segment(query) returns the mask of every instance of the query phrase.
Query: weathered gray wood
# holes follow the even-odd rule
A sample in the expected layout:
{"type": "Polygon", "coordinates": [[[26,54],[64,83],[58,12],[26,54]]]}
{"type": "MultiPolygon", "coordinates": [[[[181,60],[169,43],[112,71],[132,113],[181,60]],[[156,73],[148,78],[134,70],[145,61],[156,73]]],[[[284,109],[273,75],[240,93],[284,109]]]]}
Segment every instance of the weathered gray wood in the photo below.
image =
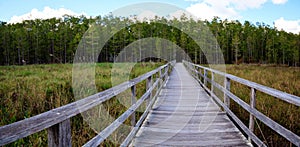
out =
{"type": "MultiPolygon", "coordinates": [[[[251,88],[250,99],[250,107],[253,109],[255,109],[256,103],[256,90],[253,88],[251,88]]],[[[249,124],[249,130],[253,132],[254,132],[255,118],[252,113],[251,115],[250,113],[249,124]]],[[[248,140],[251,141],[251,139],[249,136],[248,140]]]]}
{"type": "MultiPolygon", "coordinates": [[[[134,127],[129,134],[125,139],[120,146],[123,147],[127,147],[138,130],[140,126],[144,120],[145,118],[148,114],[150,107],[150,105],[148,105],[145,112],[143,114],[137,123],[135,127],[134,125],[134,127]]],[[[151,101],[154,102],[154,100],[151,101]]]]}
{"type": "Polygon", "coordinates": [[[211,91],[210,89],[211,96],[214,92],[214,82],[215,84],[214,77],[214,72],[211,72],[211,84],[212,82],[211,87],[211,91]]]}
{"type": "MultiPolygon", "coordinates": [[[[22,138],[39,131],[48,128],[49,144],[51,146],[65,144],[62,146],[67,146],[71,144],[71,137],[66,133],[70,127],[70,123],[69,118],[79,113],[87,110],[101,103],[122,92],[136,84],[144,80],[151,78],[153,74],[156,74],[164,68],[163,78],[165,78],[164,83],[167,81],[169,66],[174,63],[170,63],[134,79],[107,90],[78,101],[24,120],[5,126],[0,127],[0,145],[4,145],[20,138],[22,138]]],[[[210,121],[202,121],[198,119],[203,117],[207,119],[211,118],[201,113],[210,113],[218,111],[217,107],[209,106],[204,109],[204,103],[209,101],[200,100],[201,104],[195,104],[192,98],[196,96],[191,91],[201,92],[190,88],[196,86],[185,86],[183,87],[170,80],[169,87],[167,84],[166,88],[181,88],[172,92],[165,91],[164,99],[168,99],[168,102],[159,102],[163,107],[155,107],[151,113],[156,116],[150,120],[148,120],[149,124],[156,124],[163,121],[167,113],[177,110],[181,113],[170,113],[174,115],[178,115],[172,124],[166,125],[161,125],[162,128],[155,130],[160,131],[169,131],[163,128],[176,127],[177,127],[183,124],[179,123],[183,120],[189,119],[191,123],[182,129],[182,133],[194,133],[186,130],[195,130],[194,124],[206,124],[210,121]],[[176,96],[180,95],[180,93],[184,93],[185,101],[181,102],[176,96]],[[190,111],[190,104],[196,111],[190,111]],[[176,106],[179,102],[180,106],[176,106]]],[[[225,95],[232,99],[240,105],[252,115],[254,124],[255,117],[298,146],[300,146],[299,136],[281,126],[255,109],[255,101],[250,103],[250,106],[231,93],[225,83],[225,88],[214,82],[214,76],[212,73],[212,79],[207,79],[207,71],[222,75],[230,80],[236,81],[245,85],[250,86],[253,90],[256,89],[271,95],[276,97],[299,106],[297,98],[283,92],[272,89],[240,78],[203,67],[206,74],[203,81],[212,83],[212,88],[208,89],[205,85],[204,87],[207,91],[213,91],[214,87],[215,87],[223,91],[225,95]]],[[[129,117],[132,116],[133,113],[142,102],[140,100],[134,104],[122,115],[114,122],[92,140],[90,145],[97,145],[112,133],[117,127],[129,117]]],[[[259,145],[263,145],[261,141],[255,136],[251,130],[251,121],[248,128],[231,112],[229,108],[218,99],[213,92],[210,92],[212,96],[225,110],[255,143],[259,145]]],[[[222,130],[218,127],[224,125],[228,128],[234,128],[232,123],[230,127],[225,122],[231,122],[218,117],[213,124],[212,130],[216,130],[220,132],[226,132],[226,130],[222,130]]],[[[132,138],[143,120],[146,117],[150,107],[154,101],[154,99],[152,99],[142,117],[138,122],[133,129],[132,138]]],[[[147,91],[141,99],[144,100],[151,95],[153,88],[158,85],[158,79],[147,91]]],[[[185,79],[184,82],[191,83],[195,83],[195,82],[185,79]]],[[[192,75],[196,77],[199,75],[194,68],[195,74],[192,75]]],[[[184,137],[187,139],[192,139],[189,137],[184,137]]],[[[251,90],[252,94],[256,92],[251,90]]]]}
{"type": "MultiPolygon", "coordinates": [[[[148,90],[152,85],[152,76],[151,76],[147,78],[146,83],[146,90],[148,90]]],[[[152,98],[152,91],[146,101],[146,105],[150,105],[149,104],[152,98]]]]}
{"type": "Polygon", "coordinates": [[[168,70],[165,68],[164,67],[165,70],[163,74],[163,76],[162,80],[165,81],[168,79],[168,70]]]}
{"type": "Polygon", "coordinates": [[[204,69],[204,84],[206,87],[207,83],[207,71],[208,70],[204,69]]]}
{"type": "Polygon", "coordinates": [[[212,101],[204,90],[200,86],[196,80],[191,77],[182,65],[179,62],[175,67],[170,76],[170,79],[158,97],[152,109],[141,127],[131,143],[131,146],[144,146],[145,144],[154,146],[175,145],[187,146],[194,145],[198,146],[201,143],[209,145],[212,139],[217,139],[214,145],[222,146],[223,145],[238,145],[247,146],[247,140],[233,124],[225,113],[221,112],[219,107],[212,101]],[[210,134],[210,136],[206,136],[205,134],[210,134]],[[172,139],[173,135],[177,136],[172,139]],[[206,139],[201,139],[202,137],[206,139]]]}
{"type": "Polygon", "coordinates": [[[14,141],[18,139],[23,138],[27,136],[40,131],[63,121],[70,118],[99,104],[107,100],[125,90],[127,85],[130,85],[130,83],[124,83],[126,84],[122,84],[121,83],[122,87],[117,86],[117,88],[115,87],[94,95],[90,96],[86,98],[66,105],[49,111],[35,116],[24,120],[0,127],[0,145],[3,145],[14,141]]]}
{"type": "Polygon", "coordinates": [[[199,68],[199,73],[198,71],[199,78],[200,83],[201,82],[203,77],[202,70],[203,69],[199,68]]]}
{"type": "Polygon", "coordinates": [[[138,77],[129,81],[123,83],[117,86],[111,88],[102,92],[92,95],[88,97],[66,105],[40,114],[11,124],[0,127],[0,146],[7,144],[35,133],[48,128],[54,125],[64,121],[80,113],[90,109],[115,96],[131,87],[136,84],[146,79],[156,73],[160,70],[170,66],[174,63],[169,63],[156,69],[138,77]]]}
{"type": "MultiPolygon", "coordinates": [[[[134,127],[129,134],[125,139],[120,146],[123,147],[127,147],[138,130],[144,120],[148,114],[152,106],[155,101],[155,99],[151,99],[153,100],[151,100],[149,105],[147,105],[146,109],[134,127]]],[[[162,87],[161,85],[157,91],[154,97],[155,98],[158,96],[159,92],[162,87]]],[[[161,80],[157,79],[158,82],[161,80]]],[[[156,85],[158,85],[157,83],[156,85]]]]}
{"type": "Polygon", "coordinates": [[[261,146],[267,147],[266,146],[253,132],[248,129],[250,128],[247,128],[241,120],[228,108],[216,95],[212,95],[212,96],[217,103],[223,107],[226,112],[239,126],[243,131],[244,132],[249,136],[250,136],[253,141],[254,141],[256,145],[261,146]]]}
{"type": "Polygon", "coordinates": [[[59,132],[58,134],[59,130],[59,124],[57,124],[49,128],[48,129],[48,146],[54,146],[54,147],[59,145],[59,132]]]}
{"type": "Polygon", "coordinates": [[[220,146],[220,144],[223,146],[234,146],[238,145],[243,146],[247,146],[242,140],[234,138],[225,139],[223,138],[214,137],[212,138],[206,138],[206,140],[200,140],[200,138],[190,141],[183,140],[167,139],[165,140],[164,138],[162,139],[157,138],[156,140],[152,139],[143,138],[142,140],[136,140],[135,144],[137,144],[143,146],[146,144],[152,146],[170,145],[171,146],[210,146],[220,146]],[[153,145],[150,145],[151,144],[153,145]]]}
{"type": "Polygon", "coordinates": [[[150,95],[155,86],[159,83],[158,82],[157,80],[152,86],[147,89],[146,93],[134,104],[126,111],[112,123],[102,131],[96,136],[85,144],[82,146],[88,147],[93,146],[97,146],[102,142],[118,128],[128,117],[132,115],[132,114],[150,95]]]}
{"type": "MultiPolygon", "coordinates": [[[[252,108],[246,103],[229,91],[228,91],[224,88],[216,84],[215,86],[217,87],[224,92],[233,100],[244,109],[265,124],[285,138],[296,145],[300,146],[300,137],[296,135],[296,134],[285,128],[279,124],[263,114],[255,109],[252,108]]],[[[252,137],[251,139],[253,139],[252,137]]]]}
{"type": "Polygon", "coordinates": [[[136,137],[139,138],[144,138],[145,140],[152,139],[165,139],[181,141],[191,141],[196,140],[200,141],[207,140],[221,139],[223,138],[230,139],[234,139],[239,138],[241,134],[237,134],[239,133],[237,131],[227,132],[214,132],[196,133],[184,133],[180,132],[175,135],[171,133],[166,131],[164,132],[162,132],[158,130],[152,130],[154,131],[149,131],[142,133],[144,134],[138,134],[140,135],[136,137]],[[159,138],[156,138],[152,136],[159,136],[159,138]],[[171,136],[173,137],[170,137],[171,136]]]}
{"type": "MultiPolygon", "coordinates": [[[[136,85],[135,85],[131,87],[131,93],[132,95],[131,100],[131,104],[132,106],[135,102],[136,104],[136,85]]],[[[136,119],[135,118],[136,116],[134,111],[131,116],[131,126],[134,127],[136,123],[136,119]]]]}
{"type": "Polygon", "coordinates": [[[233,75],[225,73],[212,69],[198,65],[191,63],[184,62],[187,64],[190,64],[194,66],[197,66],[203,69],[204,70],[212,71],[217,74],[228,78],[232,80],[247,86],[250,87],[254,88],[259,91],[263,92],[269,95],[273,96],[289,103],[293,104],[297,106],[300,106],[300,97],[286,93],[263,85],[253,82],[250,81],[233,75]]]}
{"type": "MultiPolygon", "coordinates": [[[[152,106],[156,99],[153,99],[151,100],[149,105],[147,105],[146,109],[134,127],[129,134],[125,139],[120,146],[123,147],[127,147],[137,132],[139,128],[148,114],[152,106]]],[[[167,76],[168,72],[166,72],[162,75],[160,69],[159,75],[159,79],[157,79],[158,83],[158,84],[155,85],[159,85],[155,95],[154,98],[157,98],[163,86],[167,81],[168,80],[165,77],[167,76]],[[166,79],[166,80],[162,80],[162,79],[166,79]]]]}
{"type": "Polygon", "coordinates": [[[253,109],[246,103],[230,92],[224,89],[221,88],[223,87],[218,87],[220,88],[224,91],[223,92],[225,91],[227,95],[237,103],[244,109],[257,118],[272,129],[284,137],[288,140],[292,142],[296,145],[299,144],[300,140],[299,136],[298,136],[292,132],[288,130],[282,126],[271,119],[255,109],[253,109]]]}
{"type": "MultiPolygon", "coordinates": [[[[230,91],[216,83],[213,83],[217,88],[221,90],[228,96],[249,112],[252,116],[257,118],[272,129],[288,140],[294,144],[298,146],[300,146],[300,137],[296,135],[296,134],[285,128],[271,119],[255,109],[250,106],[233,94],[230,91]]],[[[211,71],[215,73],[230,79],[231,80],[235,81],[250,87],[253,89],[258,90],[265,93],[278,98],[285,101],[295,105],[300,106],[300,98],[296,96],[277,90],[258,84],[238,77],[228,74],[222,73],[222,72],[211,69],[201,66],[190,63],[184,62],[187,64],[191,64],[194,66],[198,66],[205,70],[211,71]]],[[[250,135],[250,138],[253,139],[253,136],[250,135]]],[[[204,88],[206,89],[205,85],[204,88]]]]}
{"type": "Polygon", "coordinates": [[[293,104],[297,106],[300,106],[300,97],[298,97],[294,95],[289,94],[275,89],[268,87],[243,79],[240,78],[232,75],[229,75],[229,78],[240,83],[256,89],[257,90],[265,93],[269,95],[273,96],[289,103],[293,104]]]}
{"type": "Polygon", "coordinates": [[[159,70],[158,75],[158,77],[160,80],[158,87],[161,87],[163,80],[162,74],[162,70],[159,70]]]}
{"type": "Polygon", "coordinates": [[[197,80],[199,80],[199,73],[198,75],[199,71],[199,67],[194,67],[194,69],[192,68],[194,72],[193,73],[197,80]]]}
{"type": "MultiPolygon", "coordinates": [[[[224,79],[224,85],[226,90],[230,91],[230,79],[226,77],[224,79]]],[[[230,99],[226,94],[224,91],[224,102],[226,106],[230,109],[230,99]]]]}
{"type": "Polygon", "coordinates": [[[166,66],[166,71],[168,74],[166,74],[166,78],[168,78],[170,71],[173,69],[169,68],[172,66],[166,66]]]}
{"type": "Polygon", "coordinates": [[[71,126],[70,119],[68,119],[64,121],[49,128],[48,129],[48,146],[55,147],[70,147],[72,146],[71,135],[71,126]]]}
{"type": "Polygon", "coordinates": [[[241,100],[233,94],[229,92],[228,91],[228,96],[232,98],[232,99],[246,110],[256,117],[258,119],[275,131],[288,140],[298,146],[300,146],[300,137],[296,135],[296,134],[285,128],[279,124],[263,114],[255,109],[252,109],[248,104],[241,100]]]}
{"type": "Polygon", "coordinates": [[[198,80],[199,83],[203,84],[202,80],[204,76],[203,76],[201,68],[197,67],[199,69],[195,70],[197,69],[191,69],[192,71],[190,72],[195,72],[195,75],[191,75],[194,77],[198,80]]]}

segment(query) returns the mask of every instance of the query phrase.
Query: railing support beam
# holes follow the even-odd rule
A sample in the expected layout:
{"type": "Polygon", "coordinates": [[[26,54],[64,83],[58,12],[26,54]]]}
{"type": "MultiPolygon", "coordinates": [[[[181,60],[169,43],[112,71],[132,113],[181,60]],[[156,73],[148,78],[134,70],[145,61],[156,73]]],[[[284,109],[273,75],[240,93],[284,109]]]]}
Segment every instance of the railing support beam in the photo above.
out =
{"type": "Polygon", "coordinates": [[[70,119],[68,119],[64,121],[49,128],[48,129],[48,146],[55,147],[70,147],[72,146],[71,137],[71,126],[70,119]]]}
{"type": "MultiPolygon", "coordinates": [[[[213,97],[218,97],[214,94],[209,92],[211,89],[207,89],[207,72],[212,72],[221,76],[225,77],[224,82],[224,87],[215,82],[214,88],[221,90],[223,90],[224,94],[224,103],[218,102],[232,118],[236,118],[235,121],[237,122],[241,122],[231,111],[229,108],[231,99],[232,100],[244,109],[250,113],[249,123],[249,127],[244,126],[242,123],[238,123],[239,126],[243,128],[248,136],[249,136],[248,140],[255,142],[259,146],[265,146],[263,142],[253,133],[255,129],[255,123],[256,119],[258,119],[267,126],[275,131],[283,137],[295,145],[300,147],[300,136],[299,136],[290,130],[282,126],[267,116],[260,112],[256,108],[256,91],[262,92],[266,94],[282,100],[288,103],[292,104],[296,106],[300,106],[300,97],[283,92],[278,90],[255,83],[238,77],[230,74],[225,73],[212,69],[202,66],[191,63],[185,61],[185,65],[191,65],[199,67],[204,71],[203,80],[204,84],[204,88],[208,91],[208,93],[213,94],[213,97]],[[231,92],[230,91],[230,81],[233,81],[249,87],[251,88],[250,99],[250,104],[245,103],[245,102],[231,92]],[[250,140],[249,138],[253,138],[250,140]]],[[[187,66],[188,69],[191,66],[187,66]]],[[[217,102],[220,99],[216,99],[217,102]]]]}
{"type": "Polygon", "coordinates": [[[214,72],[211,72],[211,92],[210,90],[211,94],[211,97],[213,95],[214,91],[214,81],[215,83],[214,78],[214,72]]]}
{"type": "Polygon", "coordinates": [[[207,86],[207,71],[208,70],[204,69],[204,85],[207,86]]]}
{"type": "MultiPolygon", "coordinates": [[[[250,100],[250,107],[253,109],[255,109],[256,105],[256,90],[253,88],[251,88],[251,92],[250,97],[251,95],[250,100]]],[[[254,132],[255,118],[252,114],[250,114],[249,125],[249,127],[250,131],[254,132]]],[[[251,142],[251,138],[249,136],[248,140],[251,142]]]]}
{"type": "MultiPolygon", "coordinates": [[[[148,77],[146,81],[146,89],[147,91],[150,87],[151,89],[152,83],[152,75],[148,77]]],[[[146,102],[147,107],[150,102],[152,98],[152,91],[146,101],[146,102]]]]}
{"type": "Polygon", "coordinates": [[[160,69],[158,73],[159,78],[158,76],[159,80],[159,86],[157,87],[160,87],[163,83],[162,70],[160,69]]]}
{"type": "MultiPolygon", "coordinates": [[[[132,106],[135,102],[136,104],[136,85],[133,85],[131,88],[131,93],[132,95],[131,100],[131,104],[132,106]]],[[[131,126],[134,127],[136,123],[136,116],[134,111],[131,116],[131,126]]]]}
{"type": "MultiPolygon", "coordinates": [[[[230,109],[230,98],[231,97],[227,96],[226,92],[224,92],[224,100],[223,100],[225,105],[230,109]]],[[[230,79],[226,77],[224,79],[224,85],[226,90],[230,91],[230,79]]]]}

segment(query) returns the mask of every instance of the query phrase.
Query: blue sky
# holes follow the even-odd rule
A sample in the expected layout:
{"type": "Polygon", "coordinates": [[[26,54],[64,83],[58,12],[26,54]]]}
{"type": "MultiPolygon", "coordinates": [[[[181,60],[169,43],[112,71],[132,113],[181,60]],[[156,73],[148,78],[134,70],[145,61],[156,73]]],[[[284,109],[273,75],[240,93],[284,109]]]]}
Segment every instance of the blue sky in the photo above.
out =
{"type": "Polygon", "coordinates": [[[279,29],[283,29],[290,32],[296,33],[300,33],[300,12],[298,11],[300,6],[300,0],[158,0],[86,0],[16,0],[0,0],[0,20],[10,22],[16,21],[22,19],[28,19],[31,12],[30,18],[33,15],[37,15],[41,17],[60,15],[63,13],[67,13],[77,15],[84,14],[88,16],[106,15],[110,12],[127,5],[143,2],[160,2],[172,4],[186,10],[196,16],[203,19],[210,19],[216,15],[223,19],[227,18],[231,20],[237,19],[242,22],[248,20],[253,23],[259,22],[263,22],[273,27],[273,22],[275,22],[276,27],[279,29]],[[47,13],[49,14],[42,14],[47,13]]]}

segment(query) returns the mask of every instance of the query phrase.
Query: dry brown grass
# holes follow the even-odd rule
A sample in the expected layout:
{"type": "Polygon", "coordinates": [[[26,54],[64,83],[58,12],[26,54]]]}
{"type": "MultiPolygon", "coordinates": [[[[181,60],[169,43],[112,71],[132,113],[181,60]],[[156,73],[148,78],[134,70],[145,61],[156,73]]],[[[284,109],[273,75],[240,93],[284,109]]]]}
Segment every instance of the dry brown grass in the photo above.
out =
{"type": "MultiPolygon", "coordinates": [[[[53,65],[39,65],[17,66],[4,66],[0,67],[0,126],[6,125],[41,113],[66,104],[75,101],[72,86],[72,64],[55,64],[53,65]]],[[[77,115],[71,119],[72,126],[72,142],[73,146],[80,146],[96,135],[95,133],[83,119],[81,115],[77,115]]],[[[96,65],[96,86],[98,91],[102,91],[111,87],[111,75],[112,63],[102,63],[96,65]]],[[[47,134],[45,130],[30,136],[7,145],[8,146],[47,146],[47,134]]],[[[136,64],[132,71],[130,73],[130,78],[133,78],[154,69],[163,63],[152,64],[148,63],[144,63],[142,64],[136,64]]],[[[126,110],[115,98],[103,104],[110,111],[108,111],[112,116],[116,118],[126,110]]],[[[138,85],[138,95],[140,96],[146,85],[142,83],[138,85]]],[[[115,145],[108,141],[102,145],[115,145]]]]}
{"type": "MultiPolygon", "coordinates": [[[[227,72],[229,73],[260,84],[292,94],[300,97],[300,68],[290,67],[265,66],[253,65],[227,65],[227,72]]],[[[285,102],[261,92],[257,92],[257,104],[256,108],[263,113],[285,127],[300,136],[300,108],[291,104],[285,102]]],[[[255,134],[259,136],[267,145],[272,146],[286,146],[290,145],[288,141],[279,135],[274,131],[268,127],[257,120],[257,123],[255,127],[255,134]]],[[[250,89],[236,82],[232,82],[231,87],[231,91],[243,100],[249,104],[250,93],[250,89]]],[[[231,108],[244,123],[248,127],[249,119],[249,113],[245,111],[235,103],[231,100],[231,108]]]]}

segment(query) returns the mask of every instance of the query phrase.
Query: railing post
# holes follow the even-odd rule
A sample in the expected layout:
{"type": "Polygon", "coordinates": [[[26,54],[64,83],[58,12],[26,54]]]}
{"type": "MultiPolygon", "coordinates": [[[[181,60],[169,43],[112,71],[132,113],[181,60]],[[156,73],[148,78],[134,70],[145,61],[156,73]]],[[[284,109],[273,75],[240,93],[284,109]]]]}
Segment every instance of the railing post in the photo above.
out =
{"type": "Polygon", "coordinates": [[[162,74],[163,74],[162,80],[165,81],[167,75],[165,75],[165,72],[167,67],[164,67],[163,70],[162,74]]]}
{"type": "Polygon", "coordinates": [[[202,79],[203,79],[202,74],[203,76],[202,72],[202,68],[200,66],[199,71],[199,75],[200,79],[199,79],[201,83],[202,84],[203,84],[202,79]]]}
{"type": "Polygon", "coordinates": [[[211,71],[211,97],[213,94],[214,88],[213,84],[214,86],[214,73],[215,72],[211,71]]]}
{"type": "Polygon", "coordinates": [[[193,65],[192,64],[190,70],[194,70],[192,72],[195,78],[196,77],[197,77],[196,67],[197,69],[197,67],[193,65]]]}
{"type": "MultiPolygon", "coordinates": [[[[230,91],[230,79],[226,77],[224,79],[224,86],[227,91],[230,91]]],[[[227,107],[230,108],[230,99],[227,95],[225,91],[224,92],[224,102],[227,107]]]]}
{"type": "MultiPolygon", "coordinates": [[[[150,87],[151,89],[152,83],[152,75],[148,77],[146,81],[146,89],[147,91],[150,87]]],[[[146,103],[147,101],[147,107],[149,103],[150,105],[150,101],[152,98],[152,92],[151,90],[149,97],[148,96],[146,103]]]]}
{"type": "Polygon", "coordinates": [[[203,79],[202,74],[202,69],[203,68],[199,67],[198,74],[200,83],[203,84],[202,79],[203,79]]]}
{"type": "MultiPolygon", "coordinates": [[[[256,91],[252,86],[251,90],[250,105],[251,109],[255,109],[256,105],[256,91]]],[[[254,132],[255,117],[251,114],[250,115],[249,124],[249,128],[251,132],[254,132]]],[[[250,137],[249,136],[248,140],[251,141],[250,137]]]]}
{"type": "Polygon", "coordinates": [[[204,69],[204,83],[205,87],[207,83],[207,71],[208,70],[204,69]]]}
{"type": "Polygon", "coordinates": [[[70,119],[68,119],[64,121],[59,123],[59,124],[54,125],[47,129],[48,131],[48,146],[55,147],[70,147],[72,146],[71,135],[71,128],[70,119]]]}
{"type": "Polygon", "coordinates": [[[162,74],[162,69],[159,69],[158,75],[159,73],[158,77],[159,75],[158,79],[159,77],[159,86],[157,87],[161,87],[163,83],[163,81],[162,77],[163,79],[162,74]]]}
{"type": "MultiPolygon", "coordinates": [[[[136,104],[136,85],[133,85],[131,88],[131,93],[132,95],[131,100],[131,104],[132,106],[135,102],[136,104]]],[[[136,123],[136,118],[135,120],[136,115],[135,114],[137,113],[133,112],[131,116],[131,126],[134,127],[136,123]]]]}
{"type": "Polygon", "coordinates": [[[190,64],[189,70],[191,71],[194,76],[196,76],[196,72],[195,69],[196,69],[194,65],[190,64]]]}
{"type": "Polygon", "coordinates": [[[199,71],[199,67],[198,66],[194,66],[196,71],[195,72],[196,75],[195,75],[197,78],[199,82],[200,80],[199,71]]]}
{"type": "Polygon", "coordinates": [[[168,74],[170,66],[169,64],[165,69],[166,74],[165,79],[166,80],[168,78],[169,74],[168,74]]]}

